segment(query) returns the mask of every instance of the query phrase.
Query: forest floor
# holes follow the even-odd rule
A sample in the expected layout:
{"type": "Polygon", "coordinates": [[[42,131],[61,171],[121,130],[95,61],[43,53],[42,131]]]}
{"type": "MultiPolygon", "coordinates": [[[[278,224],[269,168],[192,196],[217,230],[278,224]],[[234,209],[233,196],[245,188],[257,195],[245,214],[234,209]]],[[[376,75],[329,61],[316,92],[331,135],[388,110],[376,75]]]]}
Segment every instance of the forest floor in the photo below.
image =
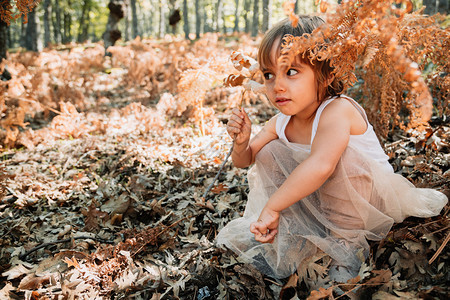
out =
{"type": "MultiPolygon", "coordinates": [[[[447,299],[449,292],[449,205],[445,207],[440,216],[425,219],[409,218],[394,227],[384,240],[371,243],[371,255],[362,266],[358,276],[346,284],[331,282],[328,277],[328,258],[320,254],[309,259],[302,270],[283,280],[266,277],[251,266],[237,261],[233,253],[217,248],[214,243],[216,235],[225,224],[243,214],[248,190],[247,169],[237,169],[227,162],[214,187],[203,197],[229,151],[231,140],[226,133],[224,123],[229,105],[224,89],[212,90],[205,95],[205,107],[212,107],[216,113],[204,121],[205,134],[200,134],[198,121],[194,121],[185,113],[178,117],[169,117],[157,103],[163,96],[151,94],[146,85],[129,86],[123,83],[128,73],[107,63],[92,75],[97,88],[84,91],[88,105],[82,107],[61,102],[57,112],[46,116],[41,113],[26,118],[31,130],[23,131],[15,147],[2,149],[2,195],[0,206],[0,299],[9,299],[307,299],[447,299]]],[[[435,117],[429,127],[419,131],[393,132],[384,146],[394,169],[418,186],[435,188],[449,195],[449,124],[435,117]]],[[[274,113],[273,109],[260,101],[246,106],[256,130],[274,113]]]]}

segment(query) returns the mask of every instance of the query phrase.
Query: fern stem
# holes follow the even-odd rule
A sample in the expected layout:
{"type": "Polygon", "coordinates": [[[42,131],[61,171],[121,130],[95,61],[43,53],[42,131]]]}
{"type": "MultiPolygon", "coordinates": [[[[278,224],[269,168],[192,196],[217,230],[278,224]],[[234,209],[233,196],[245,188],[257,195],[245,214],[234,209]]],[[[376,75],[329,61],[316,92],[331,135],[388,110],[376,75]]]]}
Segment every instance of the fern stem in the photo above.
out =
{"type": "MultiPolygon", "coordinates": [[[[222,171],[226,163],[231,155],[233,151],[234,145],[234,139],[231,147],[226,157],[216,175],[211,183],[207,188],[204,193],[202,197],[203,200],[206,200],[206,197],[210,190],[211,190],[222,171]]],[[[244,95],[246,91],[246,89],[244,88],[241,94],[241,101],[239,107],[241,109],[242,109],[244,100],[244,95]]],[[[253,76],[250,78],[253,79],[253,76]]]]}

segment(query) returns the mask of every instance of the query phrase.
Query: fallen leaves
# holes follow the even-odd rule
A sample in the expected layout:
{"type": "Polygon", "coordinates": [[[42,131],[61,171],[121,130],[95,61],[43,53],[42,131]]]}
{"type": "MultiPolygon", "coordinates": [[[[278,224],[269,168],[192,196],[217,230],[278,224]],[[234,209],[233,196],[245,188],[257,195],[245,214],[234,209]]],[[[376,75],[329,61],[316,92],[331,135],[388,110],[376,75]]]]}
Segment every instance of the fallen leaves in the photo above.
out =
{"type": "MultiPolygon", "coordinates": [[[[233,254],[214,246],[214,237],[228,221],[243,215],[248,187],[246,179],[247,170],[235,169],[227,163],[207,199],[201,197],[223,161],[231,143],[223,124],[230,100],[227,96],[238,95],[237,102],[241,99],[241,91],[230,88],[231,92],[217,89],[204,95],[204,109],[215,109],[218,114],[204,121],[206,135],[199,135],[194,122],[184,115],[175,120],[166,116],[176,112],[178,95],[162,94],[159,104],[152,98],[150,107],[134,101],[139,95],[151,96],[138,89],[152,87],[152,92],[164,90],[175,92],[176,85],[167,78],[169,74],[138,65],[131,66],[130,57],[118,55],[113,59],[111,73],[91,74],[92,80],[83,81],[85,86],[96,83],[87,90],[99,95],[97,106],[82,106],[63,103],[59,107],[61,111],[49,124],[19,134],[26,148],[3,150],[0,174],[0,255],[0,299],[20,298],[39,299],[55,298],[76,299],[112,298],[158,299],[162,298],[199,299],[273,299],[279,296],[304,299],[339,298],[338,291],[347,289],[348,297],[370,294],[373,298],[438,297],[445,295],[445,280],[448,273],[448,210],[433,219],[409,219],[395,227],[384,241],[371,244],[372,254],[362,267],[358,276],[344,284],[330,283],[328,276],[329,257],[320,253],[312,257],[288,279],[276,280],[263,275],[251,266],[238,261],[233,254]],[[139,88],[129,90],[133,78],[137,79],[139,88]]],[[[395,132],[387,149],[394,169],[419,185],[440,188],[448,181],[448,125],[440,124],[421,131],[403,133],[395,132]]],[[[193,76],[206,62],[198,58],[178,60],[179,70],[174,70],[175,84],[182,71],[190,69],[193,76]]],[[[273,111],[259,103],[247,108],[254,123],[262,124],[270,117],[273,111]]],[[[40,59],[55,67],[68,64],[61,56],[43,53],[40,59]]],[[[236,53],[235,62],[246,75],[254,62],[236,53]]],[[[137,40],[126,53],[134,55],[148,46],[137,40]]],[[[64,92],[80,90],[83,86],[73,73],[66,75],[76,86],[64,92]]],[[[37,58],[23,56],[23,63],[30,63],[37,58]]],[[[70,54],[74,57],[82,57],[79,49],[70,54]]],[[[37,119],[30,119],[31,125],[37,127],[37,119]]],[[[255,101],[255,96],[248,92],[249,101],[255,101]]],[[[154,61],[165,66],[173,62],[154,61]]],[[[64,81],[55,79],[59,89],[64,81]]],[[[218,42],[210,35],[208,43],[218,42]]],[[[246,53],[255,50],[253,46],[246,49],[246,53]]],[[[148,56],[143,61],[152,61],[148,56]]]]}

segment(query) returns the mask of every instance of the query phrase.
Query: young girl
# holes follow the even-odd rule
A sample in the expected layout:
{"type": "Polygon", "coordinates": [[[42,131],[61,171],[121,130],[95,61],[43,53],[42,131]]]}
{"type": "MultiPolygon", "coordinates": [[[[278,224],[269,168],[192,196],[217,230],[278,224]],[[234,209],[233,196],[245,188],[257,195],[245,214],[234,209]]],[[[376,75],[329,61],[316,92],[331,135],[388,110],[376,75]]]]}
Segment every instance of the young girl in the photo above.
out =
{"type": "Polygon", "coordinates": [[[233,162],[236,167],[243,168],[255,163],[248,173],[250,191],[244,216],[229,223],[218,234],[217,243],[237,252],[244,261],[252,263],[263,273],[276,278],[285,278],[301,266],[303,260],[313,255],[319,248],[333,259],[329,274],[332,280],[344,282],[357,275],[361,264],[369,252],[368,240],[381,240],[386,236],[394,222],[400,222],[408,216],[428,217],[437,215],[447,202],[447,197],[438,191],[416,188],[400,175],[395,174],[362,108],[352,99],[341,94],[343,84],[334,78],[328,61],[317,61],[311,64],[308,57],[299,55],[287,70],[278,64],[282,39],[286,35],[301,36],[305,33],[309,34],[324,22],[318,17],[301,16],[297,27],[293,28],[287,19],[279,23],[266,33],[259,48],[258,59],[264,77],[269,101],[281,112],[270,120],[257,135],[250,140],[251,123],[245,111],[234,109],[227,125],[227,131],[234,139],[233,162]]]}

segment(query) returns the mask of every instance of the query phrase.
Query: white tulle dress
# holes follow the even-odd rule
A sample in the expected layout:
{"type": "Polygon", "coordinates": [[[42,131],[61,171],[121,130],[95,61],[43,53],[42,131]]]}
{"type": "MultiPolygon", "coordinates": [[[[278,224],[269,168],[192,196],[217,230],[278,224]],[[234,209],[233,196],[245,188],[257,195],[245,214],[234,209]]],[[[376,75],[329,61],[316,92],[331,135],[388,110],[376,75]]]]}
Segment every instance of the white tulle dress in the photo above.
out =
{"type": "MultiPolygon", "coordinates": [[[[250,190],[247,203],[243,217],[233,220],[220,230],[216,241],[218,246],[224,246],[237,253],[242,261],[254,264],[262,273],[275,278],[284,278],[290,275],[301,266],[303,260],[315,254],[318,248],[331,257],[335,263],[358,271],[361,264],[361,257],[367,257],[369,250],[368,240],[380,240],[386,236],[394,222],[402,222],[407,216],[428,217],[438,215],[447,202],[447,198],[443,193],[430,189],[415,188],[409,181],[400,175],[394,173],[387,156],[380,145],[363,109],[352,99],[345,96],[341,96],[351,101],[364,117],[369,127],[363,135],[352,135],[334,173],[318,190],[281,212],[277,237],[272,244],[265,244],[255,241],[254,236],[250,231],[250,224],[256,221],[269,198],[292,172],[310,154],[310,145],[295,144],[288,141],[284,132],[291,116],[278,114],[276,127],[278,138],[265,145],[256,156],[255,163],[248,173],[248,179],[250,190]]],[[[330,98],[322,103],[318,109],[313,124],[311,142],[313,141],[323,109],[336,98],[330,98]]]]}

